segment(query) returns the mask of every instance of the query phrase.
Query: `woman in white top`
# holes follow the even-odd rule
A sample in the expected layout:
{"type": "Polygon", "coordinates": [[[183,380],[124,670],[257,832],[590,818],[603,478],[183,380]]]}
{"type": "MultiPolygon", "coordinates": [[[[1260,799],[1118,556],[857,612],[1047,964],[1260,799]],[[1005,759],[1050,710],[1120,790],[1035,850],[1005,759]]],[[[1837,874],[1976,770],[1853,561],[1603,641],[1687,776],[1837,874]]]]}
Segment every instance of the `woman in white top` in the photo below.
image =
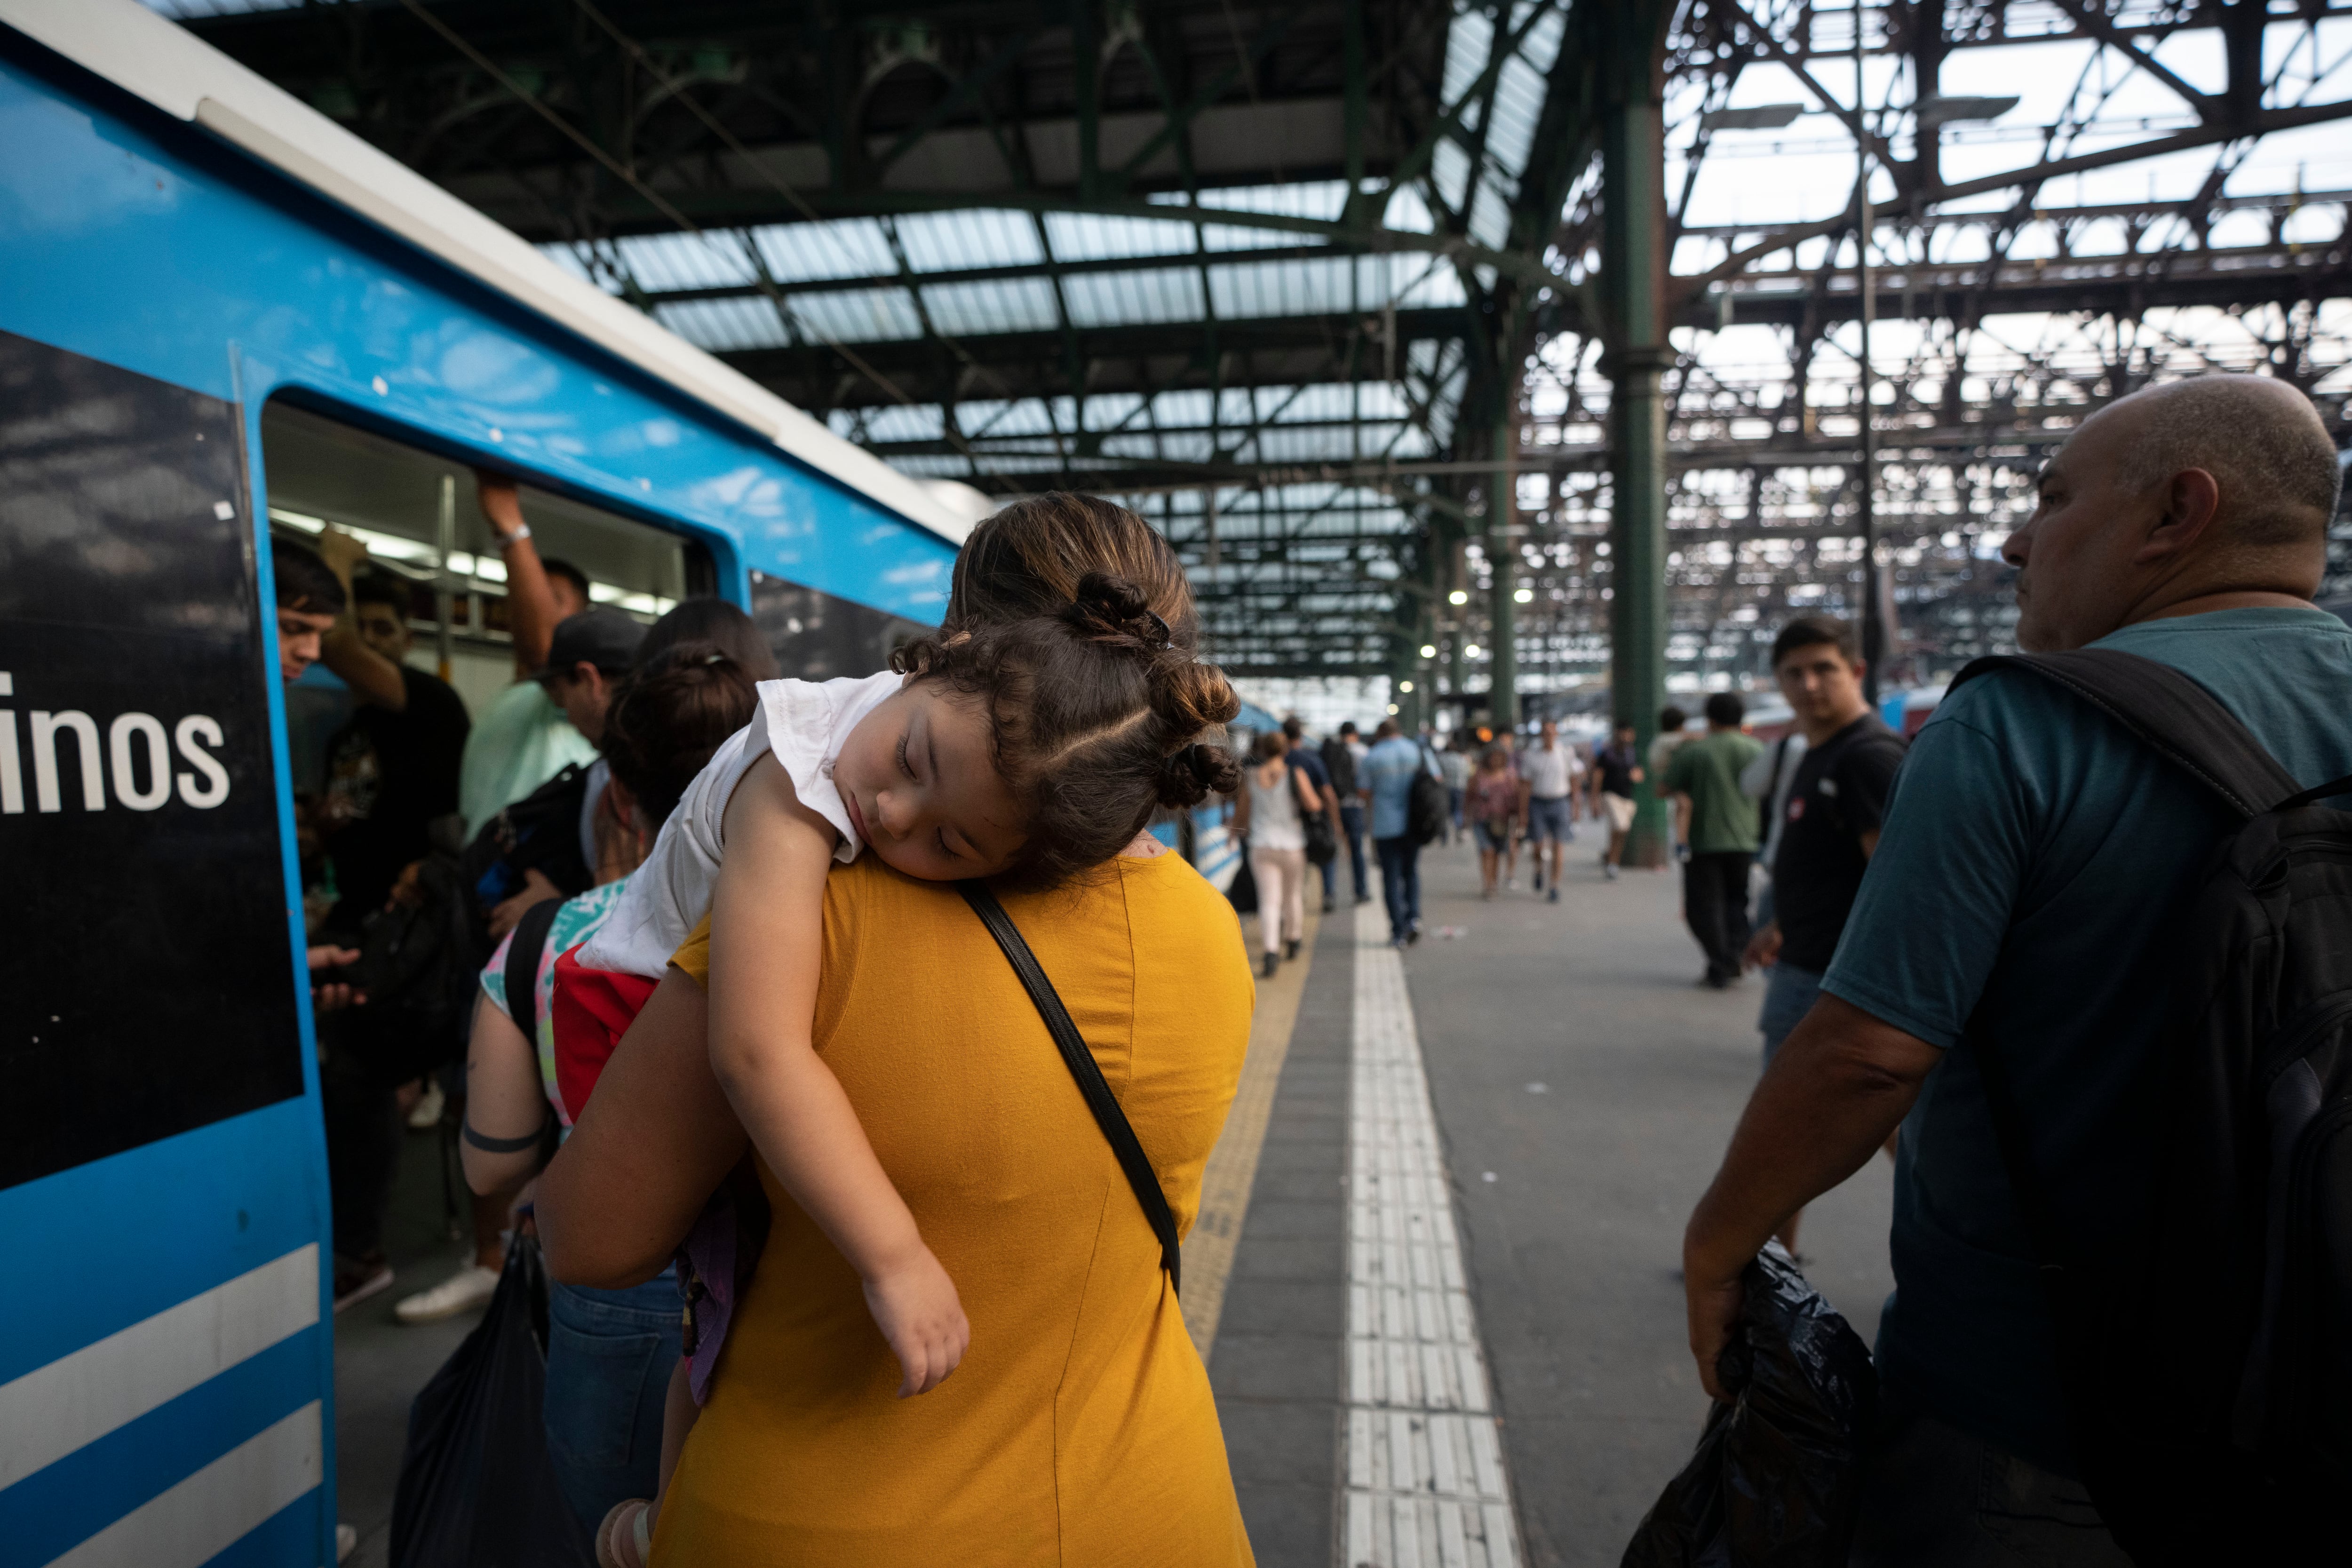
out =
{"type": "Polygon", "coordinates": [[[1245,773],[1235,816],[1228,830],[1233,838],[1248,841],[1251,868],[1257,887],[1264,952],[1261,973],[1271,977],[1284,957],[1296,958],[1303,937],[1306,868],[1304,812],[1323,810],[1321,796],[1301,770],[1290,766],[1284,735],[1269,731],[1256,737],[1252,765],[1245,773]]]}

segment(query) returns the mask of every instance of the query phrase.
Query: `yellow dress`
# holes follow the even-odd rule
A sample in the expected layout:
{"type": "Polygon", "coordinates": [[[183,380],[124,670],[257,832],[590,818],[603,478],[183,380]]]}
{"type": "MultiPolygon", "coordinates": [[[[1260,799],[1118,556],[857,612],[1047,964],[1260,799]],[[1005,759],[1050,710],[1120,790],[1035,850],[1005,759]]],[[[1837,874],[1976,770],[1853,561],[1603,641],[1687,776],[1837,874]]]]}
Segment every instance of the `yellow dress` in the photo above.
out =
{"type": "MultiPolygon", "coordinates": [[[[953,887],[903,878],[869,855],[829,878],[815,1040],[929,1244],[956,1283],[972,1333],[966,1359],[942,1386],[913,1400],[894,1398],[899,1369],[869,1316],[856,1275],[763,1167],[775,1222],[659,1517],[655,1567],[1030,1568],[1226,1568],[1252,1563],[1209,1384],[1159,1262],[1158,1242],[1101,1131],[1004,956],[953,887]]],[[[1196,1217],[1203,1169],[1238,1083],[1255,998],[1248,962],[1230,905],[1176,855],[1119,861],[1095,885],[1004,899],[1153,1161],[1181,1230],[1196,1217]]],[[[708,922],[674,961],[707,984],[708,922]]]]}

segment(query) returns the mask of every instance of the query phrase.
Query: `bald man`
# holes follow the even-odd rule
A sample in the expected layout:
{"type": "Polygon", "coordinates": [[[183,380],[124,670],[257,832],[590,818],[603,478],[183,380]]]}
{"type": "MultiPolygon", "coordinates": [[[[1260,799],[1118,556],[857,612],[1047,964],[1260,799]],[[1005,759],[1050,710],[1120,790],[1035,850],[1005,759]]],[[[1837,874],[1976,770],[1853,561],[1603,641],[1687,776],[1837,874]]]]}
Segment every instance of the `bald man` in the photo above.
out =
{"type": "MultiPolygon", "coordinates": [[[[2057,1383],[2052,1329],[1963,1029],[2000,1040],[2060,1226],[2075,1237],[2127,1238],[2145,1217],[2158,1161],[2154,1058],[2166,993],[2139,963],[2183,905],[2211,846],[2234,826],[2219,804],[2098,711],[2028,672],[2000,671],[1960,687],[1919,733],[1898,779],[1873,861],[1820,998],[1761,1080],[1685,1240],[1689,1333],[1704,1384],[1720,1396],[1714,1365],[1738,1310],[1739,1270],[1790,1215],[1848,1177],[1901,1126],[1891,1245],[1895,1280],[1877,1341],[1884,1422],[1865,1487],[1854,1564],[2125,1564],[2082,1487],[2057,1383]]],[[[2352,773],[2352,628],[2313,606],[2340,479],[2336,450],[2314,406],[2287,384],[2261,377],[2212,376],[2155,387],[2116,401],[2085,421],[2041,474],[2037,510],[2002,552],[2018,571],[2019,644],[2029,651],[2116,647],[2176,667],[2205,684],[2305,786],[2352,773]]]]}

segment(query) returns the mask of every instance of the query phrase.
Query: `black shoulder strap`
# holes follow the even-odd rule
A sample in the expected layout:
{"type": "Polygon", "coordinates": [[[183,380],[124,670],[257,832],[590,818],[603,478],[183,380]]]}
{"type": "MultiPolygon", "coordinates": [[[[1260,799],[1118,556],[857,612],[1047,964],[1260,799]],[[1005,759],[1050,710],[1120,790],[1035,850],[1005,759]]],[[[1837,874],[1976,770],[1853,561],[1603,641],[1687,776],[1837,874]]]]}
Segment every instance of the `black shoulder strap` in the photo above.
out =
{"type": "Polygon", "coordinates": [[[541,953],[562,900],[551,898],[529,907],[513,930],[503,971],[509,1016],[535,1050],[537,1046],[536,975],[541,953]]]}
{"type": "Polygon", "coordinates": [[[992,891],[979,880],[963,880],[956,886],[1004,952],[1042,1017],[1097,1121],[1112,1148],[1161,1247],[1161,1262],[1173,1288],[1181,1291],[1181,1252],[1176,1225],[1155,1171],[1069,1015],[1024,939],[992,891]]]}
{"type": "Polygon", "coordinates": [[[2115,649],[2081,649],[2063,653],[1982,658],[1969,663],[1951,682],[1952,687],[1999,668],[2023,668],[2066,689],[2109,715],[2162,756],[2202,784],[2244,817],[2259,816],[2300,792],[2301,786],[2228,709],[2189,676],[2155,660],[2115,649]]]}

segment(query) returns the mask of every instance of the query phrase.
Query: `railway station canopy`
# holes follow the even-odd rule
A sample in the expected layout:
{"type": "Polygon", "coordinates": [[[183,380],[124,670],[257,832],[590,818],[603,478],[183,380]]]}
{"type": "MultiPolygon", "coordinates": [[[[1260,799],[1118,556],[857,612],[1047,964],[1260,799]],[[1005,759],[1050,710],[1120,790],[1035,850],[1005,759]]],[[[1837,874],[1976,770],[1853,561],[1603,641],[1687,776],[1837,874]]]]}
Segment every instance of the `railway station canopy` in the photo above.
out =
{"type": "Polygon", "coordinates": [[[2352,5],[2344,0],[976,0],[950,4],[703,0],[149,0],[206,39],[903,470],[1003,495],[1078,488],[1122,499],[1166,529],[1200,585],[1213,656],[1249,675],[1391,677],[1410,713],[1449,693],[1596,707],[1630,624],[1658,647],[1651,685],[1687,690],[1755,679],[1773,625],[1799,608],[1863,614],[1872,581],[1889,670],[1925,682],[2004,642],[2010,619],[1999,545],[2030,510],[2033,468],[2089,410],[2152,380],[2213,368],[2266,370],[2309,391],[2340,435],[2352,381],[2352,5]],[[1662,510],[1662,551],[1626,531],[1662,510]]]}

